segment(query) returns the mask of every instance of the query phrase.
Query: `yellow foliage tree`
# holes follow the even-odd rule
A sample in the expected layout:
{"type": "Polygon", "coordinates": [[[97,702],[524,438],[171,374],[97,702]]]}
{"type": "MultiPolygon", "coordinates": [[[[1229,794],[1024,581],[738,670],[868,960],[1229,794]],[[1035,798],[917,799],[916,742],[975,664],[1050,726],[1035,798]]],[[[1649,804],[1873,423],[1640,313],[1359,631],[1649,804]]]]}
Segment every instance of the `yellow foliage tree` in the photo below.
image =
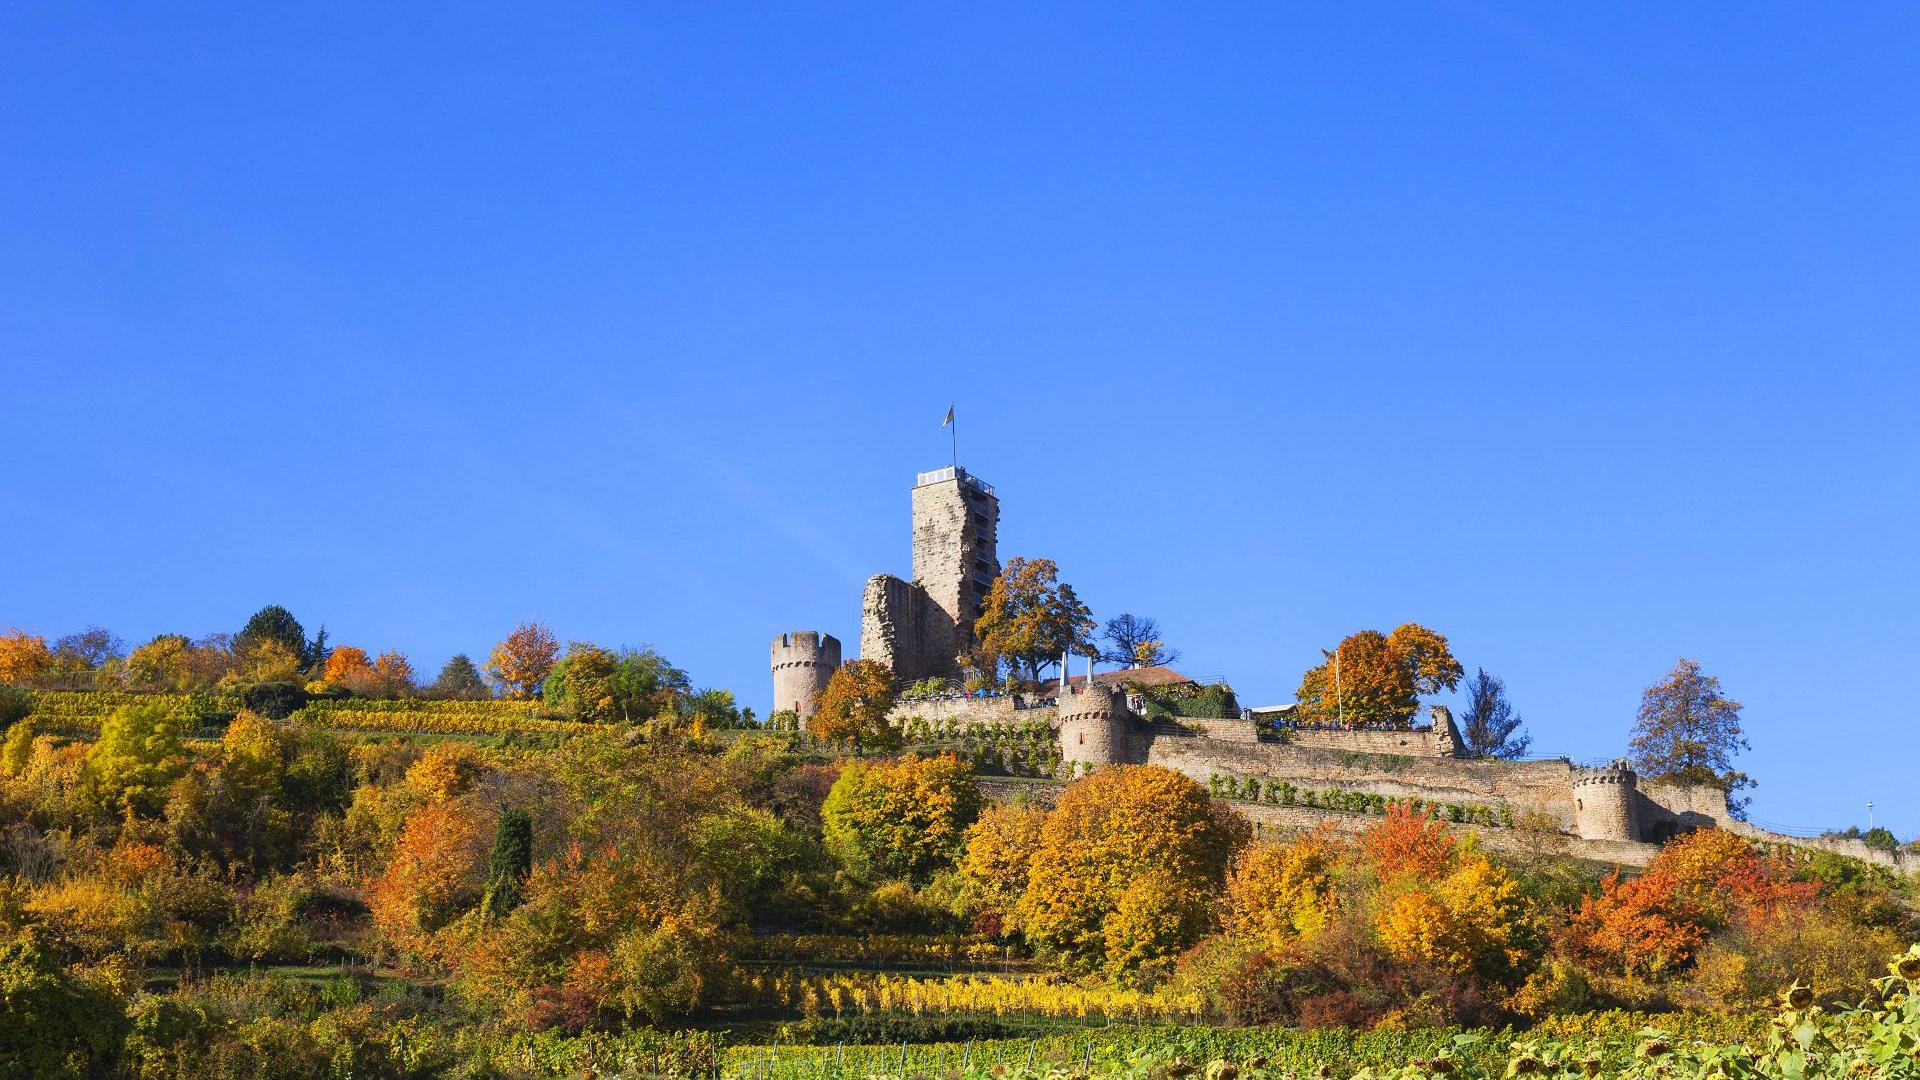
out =
{"type": "Polygon", "coordinates": [[[959,854],[966,832],[980,812],[980,796],[970,767],[953,756],[923,757],[911,754],[889,762],[847,764],[830,790],[822,808],[823,835],[829,852],[861,877],[920,875],[952,863],[959,854]]]}
{"type": "Polygon", "coordinates": [[[1276,950],[1294,941],[1311,939],[1330,923],[1335,908],[1334,873],[1339,855],[1328,835],[1320,832],[1305,834],[1285,845],[1265,843],[1250,844],[1241,851],[1227,877],[1228,928],[1264,950],[1276,950]]]}
{"type": "Polygon", "coordinates": [[[1172,953],[1192,943],[1204,929],[1203,919],[1187,918],[1186,898],[1209,893],[1219,884],[1234,849],[1247,837],[1247,824],[1235,814],[1213,803],[1203,788],[1189,778],[1160,766],[1120,766],[1100,770],[1066,788],[1045,822],[1015,919],[1028,938],[1083,966],[1129,966],[1172,953]],[[1162,874],[1128,899],[1127,926],[1110,940],[1105,925],[1138,878],[1162,874]]]}
{"type": "Polygon", "coordinates": [[[536,621],[521,624],[492,650],[486,669],[489,676],[500,686],[507,697],[524,700],[538,696],[542,684],[552,669],[560,650],[558,641],[547,627],[536,621]]]}
{"type": "Polygon", "coordinates": [[[1376,930],[1386,955],[1400,962],[1423,961],[1451,975],[1474,973],[1501,979],[1525,963],[1531,948],[1538,945],[1539,920],[1522,895],[1518,884],[1501,868],[1478,855],[1462,858],[1450,872],[1436,882],[1410,884],[1382,905],[1376,919],[1376,930]]]}
{"type": "Polygon", "coordinates": [[[86,773],[106,807],[116,810],[124,809],[147,813],[156,812],[165,796],[166,789],[185,769],[188,761],[183,744],[189,722],[160,705],[122,705],[102,723],[101,735],[87,752],[86,773]]]}
{"type": "Polygon", "coordinates": [[[999,914],[1008,930],[1017,905],[1026,889],[1030,863],[1040,844],[1041,833],[1047,814],[1043,808],[998,803],[986,809],[967,833],[965,851],[958,869],[974,909],[999,914]]]}

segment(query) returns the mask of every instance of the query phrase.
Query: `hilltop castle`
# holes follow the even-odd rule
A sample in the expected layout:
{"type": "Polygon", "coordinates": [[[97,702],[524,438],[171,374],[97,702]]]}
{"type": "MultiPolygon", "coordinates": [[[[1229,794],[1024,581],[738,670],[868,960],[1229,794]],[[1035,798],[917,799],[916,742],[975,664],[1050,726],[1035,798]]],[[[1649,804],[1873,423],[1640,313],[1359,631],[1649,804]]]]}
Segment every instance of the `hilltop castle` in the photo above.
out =
{"type": "MultiPolygon", "coordinates": [[[[1184,675],[1163,667],[1066,676],[1040,694],[938,697],[898,703],[892,717],[896,724],[970,733],[1051,728],[1062,780],[1115,764],[1162,764],[1243,802],[1242,809],[1258,823],[1284,827],[1360,828],[1367,820],[1349,808],[1403,799],[1442,809],[1453,827],[1477,832],[1489,847],[1536,852],[1544,842],[1590,858],[1644,865],[1667,835],[1701,826],[1720,826],[1762,842],[1826,849],[1896,867],[1899,859],[1854,840],[1797,838],[1766,832],[1734,818],[1721,788],[1642,779],[1623,761],[1588,768],[1564,759],[1516,761],[1466,757],[1448,709],[1432,705],[1427,725],[1361,729],[1291,724],[1280,714],[1247,712],[1229,718],[1150,717],[1144,695],[1156,687],[1191,685],[1184,675]]],[[[861,657],[888,664],[902,687],[933,677],[954,678],[975,640],[972,626],[1001,567],[996,550],[1000,500],[993,487],[958,466],[917,475],[911,498],[913,579],[877,574],[866,583],[862,608],[861,657]]],[[[825,633],[796,630],[773,639],[774,708],[812,716],[815,698],[841,660],[840,642],[825,633]]]]}

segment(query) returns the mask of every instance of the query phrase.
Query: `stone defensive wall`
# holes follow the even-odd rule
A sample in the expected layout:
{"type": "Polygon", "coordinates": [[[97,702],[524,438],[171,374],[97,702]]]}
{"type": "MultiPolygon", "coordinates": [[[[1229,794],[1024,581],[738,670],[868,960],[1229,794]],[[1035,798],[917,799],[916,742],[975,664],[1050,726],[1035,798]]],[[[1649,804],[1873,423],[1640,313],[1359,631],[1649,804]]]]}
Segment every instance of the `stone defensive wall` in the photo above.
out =
{"type": "MultiPolygon", "coordinates": [[[[1530,830],[1448,822],[1447,828],[1457,834],[1471,834],[1486,849],[1514,856],[1552,854],[1644,868],[1660,849],[1654,844],[1584,839],[1574,836],[1530,830]]],[[[1295,806],[1289,807],[1230,800],[1226,803],[1245,816],[1261,835],[1275,838],[1328,826],[1344,836],[1355,836],[1382,819],[1376,815],[1295,806]]],[[[1063,784],[1004,778],[979,778],[982,794],[998,803],[1024,802],[1050,807],[1064,788],[1063,784]]]]}
{"type": "Polygon", "coordinates": [[[1575,831],[1574,805],[1570,794],[1572,766],[1565,761],[1515,762],[1386,754],[1267,741],[1236,742],[1155,732],[1134,734],[1129,759],[1169,767],[1204,783],[1213,775],[1283,781],[1308,790],[1334,788],[1440,803],[1482,804],[1511,807],[1517,816],[1531,811],[1547,815],[1561,830],[1575,831]]]}
{"type": "Polygon", "coordinates": [[[1434,730],[1356,730],[1288,728],[1282,730],[1281,741],[1292,746],[1432,758],[1450,754],[1450,748],[1443,737],[1434,730]]]}
{"type": "Polygon", "coordinates": [[[888,718],[890,723],[898,725],[913,717],[936,723],[956,721],[964,728],[967,724],[978,723],[984,726],[1015,726],[1038,722],[1056,723],[1058,710],[1052,703],[1018,708],[1014,696],[1002,695],[996,697],[974,698],[957,697],[901,701],[896,703],[888,718]]]}

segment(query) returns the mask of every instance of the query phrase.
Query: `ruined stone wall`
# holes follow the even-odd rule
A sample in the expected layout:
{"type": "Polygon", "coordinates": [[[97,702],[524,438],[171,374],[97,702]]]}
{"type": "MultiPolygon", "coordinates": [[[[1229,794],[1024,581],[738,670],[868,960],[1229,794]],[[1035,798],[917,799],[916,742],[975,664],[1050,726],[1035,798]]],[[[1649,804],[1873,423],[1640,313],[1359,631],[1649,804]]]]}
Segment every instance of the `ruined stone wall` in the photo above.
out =
{"type": "Polygon", "coordinates": [[[1559,828],[1571,832],[1576,828],[1570,791],[1572,768],[1566,761],[1525,762],[1377,754],[1264,741],[1250,744],[1156,731],[1135,731],[1128,759],[1173,768],[1205,784],[1211,775],[1252,776],[1287,782],[1301,788],[1367,791],[1392,797],[1452,803],[1510,806],[1518,817],[1531,811],[1546,815],[1559,828]]]}
{"type": "Polygon", "coordinates": [[[897,702],[889,715],[889,721],[897,725],[910,718],[918,718],[934,722],[957,721],[963,727],[976,722],[986,726],[1015,726],[1041,722],[1054,723],[1057,713],[1055,707],[1016,708],[1012,695],[988,698],[955,698],[897,702]]]}
{"type": "Polygon", "coordinates": [[[944,611],[935,605],[918,585],[887,574],[869,578],[863,598],[861,656],[888,666],[903,685],[936,675],[951,675],[952,658],[944,654],[953,636],[944,611]]]}
{"type": "Polygon", "coordinates": [[[1634,813],[1641,838],[1657,841],[1694,828],[1723,826],[1732,821],[1724,791],[1710,786],[1677,784],[1664,781],[1642,781],[1637,785],[1634,813]]]}
{"type": "Polygon", "coordinates": [[[1447,756],[1452,750],[1436,731],[1357,731],[1301,729],[1282,729],[1281,740],[1287,744],[1301,747],[1356,752],[1407,755],[1428,758],[1447,756]]]}
{"type": "Polygon", "coordinates": [[[771,647],[771,669],[773,685],[773,711],[792,709],[804,720],[816,712],[816,698],[841,662],[841,644],[835,637],[814,631],[795,631],[775,637],[771,647]]]}

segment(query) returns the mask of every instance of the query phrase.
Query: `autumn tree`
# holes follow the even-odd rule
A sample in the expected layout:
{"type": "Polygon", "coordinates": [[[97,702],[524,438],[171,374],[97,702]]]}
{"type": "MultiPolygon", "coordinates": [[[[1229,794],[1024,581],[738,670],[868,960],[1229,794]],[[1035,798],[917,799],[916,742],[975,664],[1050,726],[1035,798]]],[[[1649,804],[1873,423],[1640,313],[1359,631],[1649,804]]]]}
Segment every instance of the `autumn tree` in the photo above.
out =
{"type": "Polygon", "coordinates": [[[193,645],[188,636],[176,634],[161,634],[132,650],[127,657],[125,667],[126,681],[131,688],[143,690],[182,690],[191,685],[189,655],[193,645]]]}
{"type": "Polygon", "coordinates": [[[582,722],[634,724],[664,716],[674,717],[689,695],[687,675],[650,647],[615,651],[587,642],[573,642],[548,674],[542,689],[543,700],[582,722]]]}
{"type": "Polygon", "coordinates": [[[356,690],[370,682],[373,674],[372,661],[365,649],[350,645],[342,645],[334,648],[323,668],[322,676],[325,681],[342,685],[356,690]]]}
{"type": "Polygon", "coordinates": [[[94,626],[83,631],[63,636],[52,645],[46,670],[42,677],[46,686],[68,690],[84,690],[94,687],[98,679],[111,680],[125,656],[125,643],[106,628],[94,626]]]}
{"type": "Polygon", "coordinates": [[[823,834],[828,851],[854,874],[865,879],[923,876],[933,870],[952,865],[961,852],[966,831],[980,813],[981,799],[970,765],[953,756],[923,757],[912,754],[887,762],[849,762],[831,789],[822,808],[823,834]]]}
{"type": "Polygon", "coordinates": [[[165,705],[121,705],[103,721],[100,736],[86,754],[86,772],[94,788],[107,808],[118,810],[124,808],[150,814],[158,811],[168,786],[186,769],[188,760],[183,743],[189,732],[190,721],[172,714],[165,705]]]}
{"type": "Polygon", "coordinates": [[[376,657],[372,666],[373,680],[379,694],[384,697],[400,697],[410,695],[414,688],[414,672],[410,662],[404,654],[396,650],[389,650],[376,657]]]}
{"type": "Polygon", "coordinates": [[[491,697],[491,693],[479,670],[470,657],[464,654],[456,654],[447,661],[429,689],[434,697],[458,700],[483,700],[491,697]]]}
{"type": "Polygon", "coordinates": [[[1305,833],[1286,844],[1252,843],[1242,848],[1226,879],[1229,931],[1270,952],[1296,941],[1311,939],[1330,924],[1335,911],[1335,873],[1341,852],[1325,832],[1305,833]]]}
{"type": "Polygon", "coordinates": [[[1515,713],[1505,695],[1504,681],[1476,668],[1476,675],[1466,686],[1470,704],[1462,717],[1460,730],[1467,756],[1506,759],[1515,759],[1524,756],[1531,745],[1531,737],[1521,732],[1523,719],[1515,713]]]}
{"type": "Polygon", "coordinates": [[[1087,606],[1079,600],[1071,586],[1058,580],[1057,566],[1051,559],[1011,558],[989,590],[973,630],[985,651],[1005,661],[1031,683],[1038,683],[1041,671],[1069,652],[1090,655],[1094,652],[1092,637],[1096,625],[1087,606]]]}
{"type": "Polygon", "coordinates": [[[1356,723],[1406,723],[1416,714],[1419,697],[1455,689],[1464,671],[1451,654],[1445,636],[1414,623],[1405,623],[1386,636],[1368,629],[1345,638],[1332,650],[1323,653],[1327,660],[1305,672],[1296,694],[1301,718],[1324,722],[1339,720],[1356,723]]]}
{"type": "Polygon", "coordinates": [[[807,731],[820,738],[850,743],[857,748],[890,743],[896,735],[886,720],[894,702],[894,678],[890,669],[877,661],[858,659],[843,663],[833,674],[819,696],[816,713],[806,722],[807,731]]]}
{"type": "Polygon", "coordinates": [[[1025,937],[1078,965],[1122,972],[1171,955],[1194,942],[1207,930],[1212,895],[1219,885],[1234,849],[1246,838],[1247,824],[1230,810],[1214,804],[1200,784],[1170,769],[1148,765],[1105,768],[1067,787],[1048,816],[1029,867],[1027,887],[1015,914],[1025,937]]]}
{"type": "Polygon", "coordinates": [[[1797,880],[1789,864],[1760,852],[1753,844],[1725,830],[1701,828],[1667,844],[1642,875],[1627,880],[1616,874],[1605,883],[1597,896],[1584,897],[1564,934],[1574,955],[1606,974],[1656,976],[1684,969],[1713,932],[1732,925],[1751,930],[1798,917],[1819,893],[1818,885],[1797,880]]]}
{"type": "Polygon", "coordinates": [[[987,807],[968,831],[959,870],[972,909],[999,924],[1002,929],[1016,929],[1011,920],[1027,886],[1029,864],[1041,843],[1041,832],[1048,813],[1042,807],[1014,804],[995,804],[987,807]]]}
{"type": "Polygon", "coordinates": [[[1386,956],[1399,963],[1419,961],[1453,977],[1474,974],[1498,981],[1513,981],[1541,943],[1539,920],[1512,876],[1480,854],[1461,857],[1431,881],[1403,881],[1398,888],[1388,888],[1380,899],[1374,927],[1386,956]]]}
{"type": "Polygon", "coordinates": [[[1420,810],[1405,802],[1390,806],[1385,817],[1362,832],[1359,841],[1361,851],[1379,879],[1385,881],[1406,877],[1424,880],[1438,879],[1452,863],[1457,842],[1435,812],[1420,810]]]}
{"type": "Polygon", "coordinates": [[[27,685],[36,682],[47,670],[51,663],[51,655],[44,638],[13,627],[0,636],[0,684],[15,685],[27,685]]]}
{"type": "Polygon", "coordinates": [[[1646,777],[1722,787],[1729,792],[1729,808],[1740,818],[1749,799],[1731,797],[1732,793],[1755,784],[1749,776],[1732,768],[1733,757],[1750,748],[1741,728],[1741,704],[1724,696],[1718,678],[1704,673],[1697,662],[1682,657],[1665,679],[1645,689],[1630,744],[1634,767],[1646,777]]]}
{"type": "Polygon", "coordinates": [[[552,669],[560,650],[559,643],[547,627],[537,622],[527,622],[521,624],[491,651],[486,672],[507,698],[530,699],[538,696],[543,683],[552,669]]]}

